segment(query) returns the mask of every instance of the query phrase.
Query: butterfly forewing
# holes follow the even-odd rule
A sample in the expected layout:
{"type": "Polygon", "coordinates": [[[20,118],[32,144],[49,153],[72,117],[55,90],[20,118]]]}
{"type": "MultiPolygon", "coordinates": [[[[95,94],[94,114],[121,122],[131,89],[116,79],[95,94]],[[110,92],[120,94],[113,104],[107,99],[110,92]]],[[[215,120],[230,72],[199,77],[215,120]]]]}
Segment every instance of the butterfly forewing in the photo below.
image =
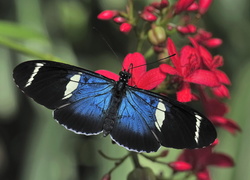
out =
{"type": "MultiPolygon", "coordinates": [[[[180,148],[199,148],[210,145],[216,138],[216,132],[214,127],[210,121],[203,115],[188,106],[155,93],[126,85],[129,77],[121,78],[117,82],[91,71],[66,64],[42,60],[40,61],[29,61],[21,64],[16,67],[13,75],[15,82],[22,91],[39,103],[50,109],[54,109],[54,118],[61,124],[68,129],[76,133],[88,135],[93,135],[98,134],[103,131],[105,135],[110,134],[112,139],[118,144],[129,150],[139,152],[149,152],[156,151],[162,145],[167,147],[180,148]]],[[[121,72],[120,75],[127,75],[129,72],[121,72]]]]}
{"type": "Polygon", "coordinates": [[[87,70],[64,64],[50,61],[29,61],[19,65],[14,69],[14,73],[13,75],[15,82],[23,92],[39,103],[50,109],[55,110],[54,117],[57,121],[68,129],[77,133],[89,135],[100,133],[102,130],[102,120],[104,113],[108,107],[110,99],[112,95],[110,92],[115,82],[100,75],[87,70]]]}

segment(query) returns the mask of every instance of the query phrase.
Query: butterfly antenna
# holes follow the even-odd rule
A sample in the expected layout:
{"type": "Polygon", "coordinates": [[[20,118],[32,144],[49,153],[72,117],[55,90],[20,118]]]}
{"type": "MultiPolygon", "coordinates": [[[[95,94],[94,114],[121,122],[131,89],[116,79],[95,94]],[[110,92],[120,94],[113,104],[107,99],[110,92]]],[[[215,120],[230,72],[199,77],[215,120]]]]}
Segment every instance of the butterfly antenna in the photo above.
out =
{"type": "Polygon", "coordinates": [[[144,64],[137,66],[136,66],[132,68],[137,68],[143,66],[153,64],[160,61],[167,59],[169,59],[169,58],[174,56],[177,54],[173,54],[167,57],[165,57],[153,62],[144,64]]]}
{"type": "Polygon", "coordinates": [[[92,27],[94,31],[98,32],[98,34],[100,37],[106,44],[111,51],[115,56],[118,60],[119,59],[118,55],[116,53],[113,48],[112,48],[110,44],[104,36],[96,27],[92,27]]]}

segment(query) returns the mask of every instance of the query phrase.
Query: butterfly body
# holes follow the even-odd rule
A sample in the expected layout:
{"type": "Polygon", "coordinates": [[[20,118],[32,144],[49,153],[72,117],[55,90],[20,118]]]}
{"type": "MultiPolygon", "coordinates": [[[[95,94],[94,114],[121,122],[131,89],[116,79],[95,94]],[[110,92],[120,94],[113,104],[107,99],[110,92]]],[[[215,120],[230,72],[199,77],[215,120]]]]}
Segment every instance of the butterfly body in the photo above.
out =
{"type": "Polygon", "coordinates": [[[40,61],[28,61],[21,64],[16,67],[13,75],[15,82],[22,91],[37,102],[54,111],[53,115],[55,120],[69,130],[79,134],[90,135],[96,135],[101,133],[105,136],[110,135],[113,141],[129,150],[139,152],[148,152],[157,151],[161,145],[168,147],[179,148],[199,148],[207,146],[213,142],[216,137],[216,132],[214,126],[205,116],[186,105],[169,98],[149,91],[127,85],[131,75],[128,71],[121,71],[119,80],[116,81],[91,71],[66,64],[42,60],[40,61]]]}

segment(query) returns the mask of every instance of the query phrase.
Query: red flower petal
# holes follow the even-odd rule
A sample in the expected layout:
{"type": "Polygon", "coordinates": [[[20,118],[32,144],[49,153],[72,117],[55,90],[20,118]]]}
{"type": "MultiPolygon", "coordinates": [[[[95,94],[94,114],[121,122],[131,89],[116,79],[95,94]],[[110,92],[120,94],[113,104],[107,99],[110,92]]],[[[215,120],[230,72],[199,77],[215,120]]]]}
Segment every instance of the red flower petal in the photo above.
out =
{"type": "Polygon", "coordinates": [[[179,75],[178,71],[174,68],[171,66],[167,64],[161,64],[160,66],[160,70],[165,73],[173,75],[179,75]]]}
{"type": "Polygon", "coordinates": [[[221,167],[230,167],[234,166],[234,162],[232,158],[231,157],[221,153],[212,153],[209,158],[208,161],[208,165],[213,165],[221,167]]]}
{"type": "Polygon", "coordinates": [[[192,169],[192,165],[184,161],[174,161],[176,162],[172,162],[168,164],[173,170],[178,171],[187,171],[191,169],[192,169]]]}
{"type": "Polygon", "coordinates": [[[171,55],[175,54],[174,56],[170,57],[171,60],[178,72],[181,72],[180,67],[180,59],[177,51],[175,46],[173,42],[169,37],[167,40],[167,44],[168,54],[171,55]]]}
{"type": "Polygon", "coordinates": [[[214,68],[213,67],[213,58],[211,54],[205,47],[201,46],[197,47],[199,48],[200,55],[202,58],[202,60],[206,66],[210,69],[214,68]]]}
{"type": "Polygon", "coordinates": [[[241,131],[241,129],[239,125],[237,123],[230,119],[227,119],[227,121],[225,125],[223,127],[228,131],[233,134],[234,134],[238,131],[241,131]]]}
{"type": "Polygon", "coordinates": [[[233,134],[234,134],[239,131],[241,131],[241,129],[239,125],[235,122],[230,119],[225,118],[221,116],[209,116],[208,118],[212,121],[215,126],[218,126],[223,128],[229,132],[233,134]]]}
{"type": "Polygon", "coordinates": [[[213,87],[212,90],[212,91],[214,94],[215,95],[218,97],[222,98],[227,97],[225,98],[230,98],[230,94],[229,91],[226,86],[222,85],[221,85],[217,87],[213,87]]]}
{"type": "Polygon", "coordinates": [[[231,83],[230,79],[228,77],[225,73],[221,71],[216,69],[215,71],[214,69],[214,72],[221,83],[228,85],[232,84],[231,83]]]}
{"type": "Polygon", "coordinates": [[[119,75],[116,74],[112,72],[105,70],[99,70],[95,71],[95,72],[102,75],[106,77],[114,80],[117,81],[119,80],[119,75]]]}
{"type": "Polygon", "coordinates": [[[227,123],[227,119],[222,116],[207,116],[210,118],[208,119],[212,121],[214,125],[219,126],[223,126],[227,123]]]}
{"type": "Polygon", "coordinates": [[[189,83],[183,83],[181,89],[176,93],[177,95],[177,100],[180,102],[187,102],[191,101],[192,97],[191,91],[189,83]]]}
{"type": "Polygon", "coordinates": [[[188,37],[188,38],[193,46],[195,46],[193,47],[198,49],[199,47],[199,45],[197,41],[195,41],[197,40],[191,37],[188,37]]]}
{"type": "Polygon", "coordinates": [[[199,69],[195,71],[183,80],[185,80],[185,81],[193,83],[207,86],[211,87],[215,87],[220,85],[219,81],[218,80],[218,79],[213,72],[206,70],[199,69]]]}
{"type": "Polygon", "coordinates": [[[160,68],[156,68],[152,69],[148,71],[136,82],[136,86],[139,88],[146,89],[144,90],[149,90],[153,89],[162,83],[166,77],[166,74],[162,73],[160,70],[160,68]]]}
{"type": "Polygon", "coordinates": [[[191,73],[191,69],[192,71],[201,67],[201,65],[200,56],[198,54],[196,49],[188,45],[185,45],[181,50],[180,54],[180,58],[182,69],[182,73],[184,76],[191,73]]]}

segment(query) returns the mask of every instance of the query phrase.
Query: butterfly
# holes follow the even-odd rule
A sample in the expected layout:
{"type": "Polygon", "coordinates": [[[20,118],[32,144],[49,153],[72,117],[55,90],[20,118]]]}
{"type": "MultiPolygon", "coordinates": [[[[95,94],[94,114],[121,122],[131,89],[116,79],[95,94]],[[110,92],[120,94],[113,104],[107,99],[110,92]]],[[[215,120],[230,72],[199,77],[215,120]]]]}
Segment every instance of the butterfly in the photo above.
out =
{"type": "Polygon", "coordinates": [[[202,114],[188,106],[175,100],[159,94],[133,86],[129,86],[128,82],[132,75],[129,70],[124,70],[119,73],[119,80],[116,81],[99,74],[86,69],[62,63],[44,60],[35,60],[31,61],[27,61],[18,65],[13,72],[14,81],[23,92],[38,103],[48,108],[53,110],[53,116],[56,121],[67,129],[78,134],[91,135],[96,135],[101,133],[105,136],[110,135],[111,139],[117,144],[131,151],[140,152],[155,152],[162,146],[180,149],[185,148],[191,149],[196,148],[201,148],[210,145],[216,138],[216,131],[212,123],[202,114]]]}

